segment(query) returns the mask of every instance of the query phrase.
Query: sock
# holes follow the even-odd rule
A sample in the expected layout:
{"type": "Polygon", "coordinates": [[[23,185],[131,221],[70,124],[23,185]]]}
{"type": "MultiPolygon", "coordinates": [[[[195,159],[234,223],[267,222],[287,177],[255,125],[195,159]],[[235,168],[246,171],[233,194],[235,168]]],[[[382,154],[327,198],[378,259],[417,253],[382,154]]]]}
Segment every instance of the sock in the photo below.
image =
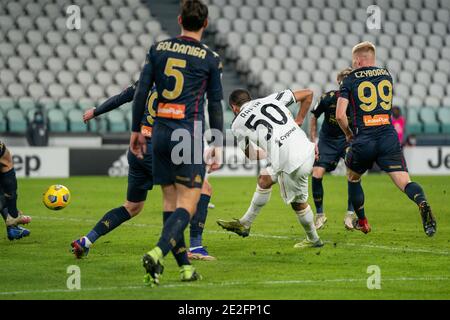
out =
{"type": "Polygon", "coordinates": [[[199,201],[197,205],[197,211],[191,220],[190,225],[190,248],[198,247],[202,247],[202,236],[207,216],[208,210],[208,205],[210,201],[210,195],[202,194],[199,201]]]}
{"type": "Polygon", "coordinates": [[[322,182],[322,178],[318,178],[312,177],[312,192],[317,214],[323,214],[323,200],[324,192],[322,182]]]}
{"type": "Polygon", "coordinates": [[[123,223],[131,218],[130,214],[128,212],[125,207],[122,206],[111,210],[104,215],[94,227],[86,236],[92,244],[100,238],[100,237],[105,235],[123,223]]]}
{"type": "Polygon", "coordinates": [[[190,221],[190,217],[189,213],[186,209],[182,208],[178,208],[169,216],[164,224],[161,236],[158,242],[157,246],[161,249],[163,256],[165,256],[176,246],[178,241],[183,241],[184,235],[184,231],[190,221]]]}
{"type": "Polygon", "coordinates": [[[314,215],[312,210],[310,206],[308,205],[309,206],[305,209],[299,211],[295,211],[299,222],[303,227],[307,235],[308,239],[314,242],[320,239],[319,238],[314,223],[314,215]]]}
{"type": "Polygon", "coordinates": [[[352,182],[348,181],[348,192],[349,198],[353,206],[355,212],[359,219],[364,219],[365,217],[364,206],[364,192],[361,185],[361,181],[356,182],[352,182]]]}
{"type": "Polygon", "coordinates": [[[5,206],[8,210],[8,213],[11,217],[16,218],[18,217],[17,200],[17,182],[15,170],[13,167],[12,169],[4,173],[0,173],[0,184],[3,190],[5,198],[5,206]]]}
{"type": "MultiPolygon", "coordinates": [[[[187,265],[191,264],[190,263],[187,255],[186,244],[185,246],[184,232],[181,240],[178,240],[176,246],[171,249],[173,255],[177,262],[178,266],[187,265]]],[[[172,211],[164,211],[163,214],[163,224],[165,225],[166,222],[173,213],[172,211]]]]}
{"type": "Polygon", "coordinates": [[[406,186],[404,190],[408,197],[418,205],[427,200],[425,196],[424,192],[420,185],[414,182],[409,182],[406,186]]]}
{"type": "Polygon", "coordinates": [[[256,190],[253,196],[250,206],[244,216],[240,219],[240,223],[247,227],[250,227],[262,208],[270,199],[272,188],[266,189],[261,188],[257,184],[256,190]]]}
{"type": "Polygon", "coordinates": [[[348,214],[352,214],[354,213],[354,209],[352,203],[350,199],[350,197],[348,197],[348,201],[347,212],[348,214]]]}

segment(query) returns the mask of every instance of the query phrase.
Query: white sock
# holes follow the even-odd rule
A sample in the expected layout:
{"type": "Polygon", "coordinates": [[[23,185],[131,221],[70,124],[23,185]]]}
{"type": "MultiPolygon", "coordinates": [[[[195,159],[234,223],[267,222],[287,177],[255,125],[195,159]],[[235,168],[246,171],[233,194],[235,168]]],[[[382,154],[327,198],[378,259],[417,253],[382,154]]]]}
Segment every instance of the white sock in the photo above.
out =
{"type": "Polygon", "coordinates": [[[312,241],[315,242],[320,239],[319,238],[314,223],[314,215],[312,210],[310,206],[308,204],[308,207],[302,210],[296,212],[297,217],[299,222],[303,227],[307,235],[307,238],[312,241]]]}
{"type": "Polygon", "coordinates": [[[348,216],[349,215],[351,215],[355,214],[354,211],[347,211],[348,216]]]}
{"type": "Polygon", "coordinates": [[[85,245],[87,248],[91,248],[89,247],[93,244],[92,243],[89,239],[90,238],[87,238],[86,236],[82,238],[86,239],[85,240],[85,245]]]}
{"type": "Polygon", "coordinates": [[[257,184],[256,190],[254,194],[250,205],[247,211],[241,219],[239,220],[241,224],[248,228],[251,226],[254,220],[259,213],[263,206],[270,200],[272,188],[266,189],[261,188],[257,184]]]}

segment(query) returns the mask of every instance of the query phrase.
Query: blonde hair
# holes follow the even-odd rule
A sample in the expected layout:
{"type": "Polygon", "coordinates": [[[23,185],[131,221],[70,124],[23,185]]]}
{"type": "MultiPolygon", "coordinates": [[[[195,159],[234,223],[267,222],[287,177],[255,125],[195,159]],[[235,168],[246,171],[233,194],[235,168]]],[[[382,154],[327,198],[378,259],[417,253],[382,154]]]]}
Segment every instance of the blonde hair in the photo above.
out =
{"type": "Polygon", "coordinates": [[[352,68],[349,67],[341,71],[337,74],[337,80],[338,84],[342,84],[341,83],[344,79],[346,77],[352,72],[352,68]]]}
{"type": "Polygon", "coordinates": [[[373,43],[368,41],[364,41],[364,42],[359,43],[353,47],[352,51],[352,55],[361,54],[372,53],[375,58],[376,50],[376,48],[374,44],[373,43]]]}

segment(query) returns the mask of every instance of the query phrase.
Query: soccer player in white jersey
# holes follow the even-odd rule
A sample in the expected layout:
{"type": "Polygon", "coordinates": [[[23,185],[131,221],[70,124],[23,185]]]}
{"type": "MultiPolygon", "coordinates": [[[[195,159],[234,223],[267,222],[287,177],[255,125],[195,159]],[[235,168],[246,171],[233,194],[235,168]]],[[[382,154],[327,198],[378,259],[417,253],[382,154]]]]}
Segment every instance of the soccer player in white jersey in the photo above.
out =
{"type": "Polygon", "coordinates": [[[247,158],[254,160],[267,159],[270,165],[259,174],[256,190],[249,208],[242,218],[230,221],[218,220],[217,223],[226,230],[234,232],[243,237],[248,236],[252,223],[262,208],[270,199],[272,185],[279,182],[281,195],[286,204],[290,204],[307,235],[306,239],[294,246],[295,248],[322,247],[323,243],[317,233],[314,223],[314,215],[311,208],[307,202],[308,196],[308,178],[311,173],[315,159],[315,145],[309,141],[304,131],[300,128],[312,103],[313,93],[308,89],[295,91],[287,90],[260,99],[252,100],[250,94],[247,90],[239,89],[232,92],[229,99],[229,103],[236,116],[232,124],[232,132],[237,138],[239,146],[244,152],[247,158]],[[294,119],[288,108],[292,103],[301,103],[297,117],[294,119]]]}

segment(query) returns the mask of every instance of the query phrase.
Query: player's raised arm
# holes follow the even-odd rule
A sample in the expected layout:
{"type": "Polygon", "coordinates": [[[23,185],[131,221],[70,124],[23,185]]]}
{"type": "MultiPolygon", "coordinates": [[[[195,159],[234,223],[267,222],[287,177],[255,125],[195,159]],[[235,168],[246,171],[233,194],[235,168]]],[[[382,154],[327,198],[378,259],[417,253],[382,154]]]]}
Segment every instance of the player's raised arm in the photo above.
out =
{"type": "Polygon", "coordinates": [[[135,91],[132,109],[132,124],[130,140],[130,151],[138,157],[138,158],[143,159],[143,155],[146,151],[146,141],[144,136],[140,132],[140,123],[145,111],[146,100],[148,96],[150,89],[154,82],[154,72],[151,59],[152,47],[149,52],[144,66],[139,79],[137,87],[135,91]]]}
{"type": "Polygon", "coordinates": [[[298,113],[295,119],[295,122],[300,126],[303,124],[304,120],[313,100],[313,91],[309,89],[303,89],[301,90],[293,91],[293,94],[297,103],[300,103],[300,108],[298,113]]]}
{"type": "Polygon", "coordinates": [[[120,93],[116,95],[111,97],[101,104],[100,106],[86,110],[83,115],[83,120],[86,124],[90,120],[100,115],[111,111],[118,108],[124,104],[132,101],[135,93],[136,87],[138,83],[136,83],[130,86],[120,93]]]}

